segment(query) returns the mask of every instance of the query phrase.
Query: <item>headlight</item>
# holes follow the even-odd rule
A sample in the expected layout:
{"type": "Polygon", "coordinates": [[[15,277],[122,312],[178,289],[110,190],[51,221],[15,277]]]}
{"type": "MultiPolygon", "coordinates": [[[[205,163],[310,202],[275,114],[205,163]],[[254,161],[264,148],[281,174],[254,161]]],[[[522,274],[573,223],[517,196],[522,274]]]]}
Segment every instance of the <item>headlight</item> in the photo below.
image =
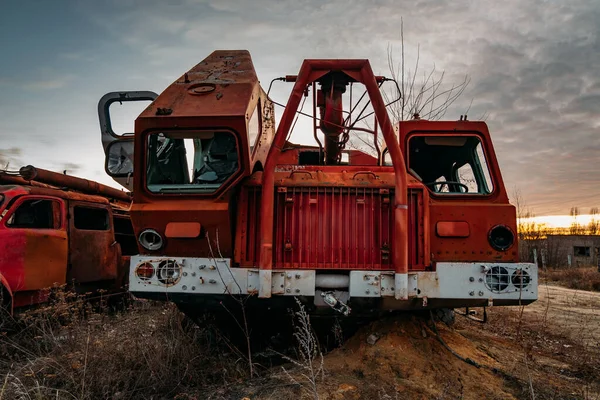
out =
{"type": "Polygon", "coordinates": [[[146,262],[139,264],[136,268],[135,273],[137,277],[143,280],[147,280],[151,279],[154,275],[154,267],[151,263],[146,262]]]}
{"type": "Polygon", "coordinates": [[[157,277],[160,282],[168,286],[175,284],[178,282],[181,276],[181,266],[174,260],[163,260],[159,265],[157,271],[157,277]]]}
{"type": "Polygon", "coordinates": [[[504,251],[509,249],[514,243],[515,238],[513,233],[511,229],[504,225],[496,225],[489,231],[488,238],[490,245],[495,249],[499,251],[504,251]]]}
{"type": "Polygon", "coordinates": [[[142,232],[139,237],[139,241],[142,246],[146,249],[152,251],[159,250],[163,245],[163,240],[159,233],[151,229],[147,229],[142,232]]]}
{"type": "Polygon", "coordinates": [[[505,268],[501,266],[494,266],[488,270],[485,276],[485,283],[488,289],[494,292],[501,292],[508,288],[511,278],[509,271],[505,268]]]}

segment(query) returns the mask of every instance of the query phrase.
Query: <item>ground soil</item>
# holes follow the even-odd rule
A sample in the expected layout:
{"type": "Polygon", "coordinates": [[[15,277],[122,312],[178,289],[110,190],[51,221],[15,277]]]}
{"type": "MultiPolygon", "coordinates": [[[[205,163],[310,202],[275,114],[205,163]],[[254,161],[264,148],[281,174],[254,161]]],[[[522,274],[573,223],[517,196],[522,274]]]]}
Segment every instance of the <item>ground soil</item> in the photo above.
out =
{"type": "Polygon", "coordinates": [[[476,363],[478,367],[459,359],[440,343],[427,318],[399,316],[376,322],[364,328],[340,348],[325,356],[325,366],[328,374],[322,388],[322,398],[405,399],[449,399],[453,398],[472,399],[595,399],[600,397],[600,294],[544,285],[540,287],[539,301],[525,307],[493,307],[488,310],[489,320],[487,324],[481,324],[456,315],[456,324],[450,328],[441,323],[436,324],[440,336],[455,353],[476,363]],[[381,338],[373,345],[368,344],[367,339],[373,333],[381,338]]]}
{"type": "MultiPolygon", "coordinates": [[[[450,327],[439,321],[434,324],[429,313],[393,315],[363,326],[344,343],[323,356],[315,359],[313,372],[323,367],[314,387],[309,381],[311,374],[302,360],[296,363],[267,355],[254,354],[255,376],[250,380],[245,354],[221,345],[202,328],[182,329],[179,321],[183,320],[176,308],[161,304],[143,303],[117,315],[98,314],[73,322],[60,334],[35,331],[30,338],[0,336],[1,370],[5,377],[0,400],[12,398],[63,399],[71,398],[168,399],[190,400],[205,399],[378,399],[600,399],[600,293],[580,291],[542,284],[539,289],[539,300],[525,307],[490,307],[488,323],[482,324],[459,315],[450,327]]],[[[482,317],[482,310],[477,308],[475,317],[482,317]]],[[[285,353],[297,360],[292,352],[285,353]]]]}

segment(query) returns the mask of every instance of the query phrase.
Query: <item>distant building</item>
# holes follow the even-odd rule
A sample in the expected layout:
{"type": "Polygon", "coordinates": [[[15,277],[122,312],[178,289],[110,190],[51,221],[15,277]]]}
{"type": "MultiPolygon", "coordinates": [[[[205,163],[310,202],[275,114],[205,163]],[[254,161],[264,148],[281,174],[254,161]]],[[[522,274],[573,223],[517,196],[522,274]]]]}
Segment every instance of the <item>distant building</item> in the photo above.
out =
{"type": "Polygon", "coordinates": [[[543,247],[546,253],[548,262],[548,266],[554,266],[558,267],[570,265],[574,267],[581,266],[598,266],[600,247],[600,235],[547,235],[543,247]]]}

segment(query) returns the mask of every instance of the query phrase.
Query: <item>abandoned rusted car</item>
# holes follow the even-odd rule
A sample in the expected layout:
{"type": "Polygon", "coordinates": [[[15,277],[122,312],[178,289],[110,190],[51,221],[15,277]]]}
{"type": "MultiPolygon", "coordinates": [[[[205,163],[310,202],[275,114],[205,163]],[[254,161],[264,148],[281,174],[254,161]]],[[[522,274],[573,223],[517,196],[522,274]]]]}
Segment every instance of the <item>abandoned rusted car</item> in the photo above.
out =
{"type": "Polygon", "coordinates": [[[62,285],[73,288],[78,292],[86,292],[98,289],[114,289],[122,287],[126,283],[128,276],[129,255],[138,253],[128,212],[129,196],[124,192],[107,187],[97,183],[28,166],[21,169],[20,173],[8,173],[0,170],[0,277],[3,305],[11,311],[17,308],[41,303],[47,300],[51,288],[62,285]]]}

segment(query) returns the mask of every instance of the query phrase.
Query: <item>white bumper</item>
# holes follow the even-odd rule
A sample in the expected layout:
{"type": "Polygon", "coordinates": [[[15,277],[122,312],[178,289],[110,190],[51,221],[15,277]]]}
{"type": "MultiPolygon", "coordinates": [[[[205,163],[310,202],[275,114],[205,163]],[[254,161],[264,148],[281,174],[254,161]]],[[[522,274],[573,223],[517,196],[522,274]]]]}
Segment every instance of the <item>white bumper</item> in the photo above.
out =
{"type": "MultiPolygon", "coordinates": [[[[270,296],[314,296],[317,291],[327,290],[316,283],[325,281],[317,278],[321,274],[314,270],[274,270],[270,272],[247,268],[230,268],[230,259],[184,258],[176,258],[141,256],[131,256],[130,291],[141,297],[145,293],[213,295],[218,294],[258,294],[261,286],[270,284],[270,296]],[[166,280],[160,271],[160,264],[168,260],[176,262],[176,279],[166,280]],[[156,271],[150,279],[142,279],[137,276],[136,268],[143,263],[151,263],[156,271]]],[[[505,300],[529,302],[537,299],[538,274],[536,264],[526,263],[437,263],[435,272],[408,272],[408,299],[422,298],[424,306],[429,299],[467,300],[486,301],[491,306],[495,300],[505,300]]],[[[347,292],[350,298],[360,298],[395,297],[395,285],[399,278],[392,271],[349,271],[349,276],[329,275],[347,287],[335,287],[335,289],[347,292]]],[[[400,275],[402,281],[406,275],[400,275]]]]}

